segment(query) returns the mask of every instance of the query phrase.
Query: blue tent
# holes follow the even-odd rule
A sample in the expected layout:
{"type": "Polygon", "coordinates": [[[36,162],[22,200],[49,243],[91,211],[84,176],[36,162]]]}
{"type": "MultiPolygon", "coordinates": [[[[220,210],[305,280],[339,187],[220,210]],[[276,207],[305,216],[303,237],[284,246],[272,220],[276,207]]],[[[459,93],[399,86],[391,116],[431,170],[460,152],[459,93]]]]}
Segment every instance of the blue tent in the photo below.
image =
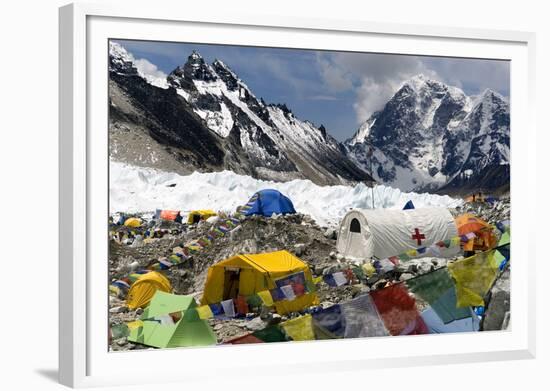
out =
{"type": "Polygon", "coordinates": [[[403,208],[403,210],[414,209],[415,209],[414,205],[412,201],[413,200],[409,200],[405,205],[403,208]]]}
{"type": "Polygon", "coordinates": [[[250,199],[245,208],[250,208],[243,213],[247,216],[254,215],[261,215],[269,217],[274,213],[279,214],[291,214],[296,213],[292,201],[277,190],[269,189],[259,191],[250,199]]]}

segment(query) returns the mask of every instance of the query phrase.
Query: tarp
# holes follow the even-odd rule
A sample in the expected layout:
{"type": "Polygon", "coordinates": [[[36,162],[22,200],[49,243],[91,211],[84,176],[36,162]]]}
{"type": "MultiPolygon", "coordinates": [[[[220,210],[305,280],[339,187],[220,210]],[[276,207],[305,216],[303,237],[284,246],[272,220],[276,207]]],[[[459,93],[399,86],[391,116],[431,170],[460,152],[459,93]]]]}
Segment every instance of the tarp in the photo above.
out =
{"type": "Polygon", "coordinates": [[[197,305],[192,296],[188,296],[174,295],[158,291],[153,298],[147,311],[143,313],[141,317],[143,325],[130,331],[129,341],[136,342],[155,347],[162,348],[200,346],[212,345],[216,343],[217,339],[207,321],[200,319],[196,310],[197,305]],[[170,316],[170,314],[178,316],[170,316]],[[172,321],[176,318],[176,322],[172,321]],[[166,319],[171,321],[164,321],[166,319]]]}
{"type": "MultiPolygon", "coordinates": [[[[381,259],[399,255],[413,249],[430,246],[441,241],[445,241],[457,236],[458,232],[453,217],[446,208],[422,208],[424,209],[401,210],[387,210],[383,209],[371,210],[356,209],[349,212],[343,218],[340,226],[337,244],[337,251],[348,258],[370,259],[375,258],[381,259]]],[[[441,248],[441,257],[449,257],[454,256],[458,253],[459,247],[441,248]]]]}
{"type": "Polygon", "coordinates": [[[496,278],[498,269],[494,256],[495,250],[477,254],[471,257],[456,261],[448,264],[448,270],[456,282],[457,307],[478,306],[485,306],[483,298],[488,292],[496,278]]]}
{"type": "Polygon", "coordinates": [[[430,304],[439,317],[444,323],[448,323],[454,320],[468,317],[472,313],[466,308],[457,308],[456,301],[455,285],[448,273],[447,268],[441,268],[437,270],[406,281],[407,285],[412,292],[430,304]]]}
{"type": "Polygon", "coordinates": [[[203,210],[194,210],[189,213],[188,218],[188,224],[194,224],[200,221],[201,220],[205,220],[213,216],[216,216],[217,214],[215,211],[207,209],[203,210]]]}
{"type": "Polygon", "coordinates": [[[132,284],[128,292],[127,299],[127,306],[131,309],[147,306],[157,291],[168,292],[172,290],[170,282],[164,275],[155,271],[153,271],[148,273],[140,275],[136,281],[132,284]]]}
{"type": "Polygon", "coordinates": [[[254,215],[262,215],[268,217],[272,216],[274,214],[292,214],[296,213],[291,200],[278,191],[273,189],[265,189],[255,193],[247,206],[247,210],[243,213],[247,216],[254,215]]]}
{"type": "Polygon", "coordinates": [[[469,316],[462,319],[456,320],[445,324],[433,308],[429,307],[422,312],[422,318],[427,326],[430,334],[448,333],[471,332],[478,331],[480,322],[478,317],[473,312],[470,308],[468,308],[469,316]]]}
{"type": "Polygon", "coordinates": [[[415,300],[409,293],[405,285],[400,283],[370,293],[378,311],[387,329],[391,335],[403,335],[424,334],[428,333],[427,327],[424,323],[417,309],[415,300]]]}
{"type": "Polygon", "coordinates": [[[240,254],[211,266],[208,271],[205,287],[201,301],[203,305],[221,302],[225,300],[236,299],[240,296],[250,296],[256,294],[268,305],[270,304],[266,291],[271,291],[271,296],[275,295],[273,304],[276,310],[280,314],[301,310],[309,306],[318,304],[318,299],[316,293],[303,291],[303,287],[299,286],[301,281],[312,283],[311,271],[305,263],[295,256],[285,250],[268,253],[254,254],[240,254]],[[289,301],[277,284],[277,280],[293,287],[295,293],[299,293],[301,288],[304,293],[289,301]]]}
{"type": "Polygon", "coordinates": [[[312,317],[310,314],[306,314],[306,315],[291,319],[281,323],[282,328],[285,332],[292,340],[297,341],[314,340],[315,336],[313,328],[312,317]]]}

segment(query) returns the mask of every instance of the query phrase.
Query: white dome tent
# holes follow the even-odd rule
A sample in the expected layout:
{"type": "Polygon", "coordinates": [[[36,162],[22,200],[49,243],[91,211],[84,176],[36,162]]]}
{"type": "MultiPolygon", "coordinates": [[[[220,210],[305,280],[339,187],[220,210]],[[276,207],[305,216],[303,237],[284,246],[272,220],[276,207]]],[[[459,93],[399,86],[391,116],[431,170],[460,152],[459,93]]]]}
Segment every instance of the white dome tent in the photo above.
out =
{"type": "MultiPolygon", "coordinates": [[[[355,209],[348,212],[341,221],[337,243],[337,251],[346,258],[361,259],[381,259],[402,254],[409,250],[424,247],[428,247],[440,241],[448,240],[459,235],[457,229],[454,218],[446,208],[425,208],[423,209],[397,210],[377,209],[373,210],[363,209],[355,209]]],[[[458,254],[459,248],[451,248],[441,250],[441,257],[450,257],[458,254]]]]}

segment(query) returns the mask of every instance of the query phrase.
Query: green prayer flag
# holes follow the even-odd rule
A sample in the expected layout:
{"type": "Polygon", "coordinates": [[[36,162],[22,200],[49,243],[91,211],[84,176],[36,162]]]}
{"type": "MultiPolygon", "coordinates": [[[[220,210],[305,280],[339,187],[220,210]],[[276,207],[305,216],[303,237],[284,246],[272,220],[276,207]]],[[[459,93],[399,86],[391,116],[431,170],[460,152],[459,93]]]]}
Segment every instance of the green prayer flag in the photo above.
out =
{"type": "Polygon", "coordinates": [[[256,307],[260,307],[263,303],[262,299],[256,294],[254,294],[247,297],[247,305],[248,303],[249,307],[255,308],[256,307]]]}
{"type": "Polygon", "coordinates": [[[315,293],[316,291],[316,287],[313,281],[309,280],[306,280],[305,284],[308,293],[315,293]]]}
{"type": "Polygon", "coordinates": [[[285,342],[288,340],[285,333],[281,330],[279,326],[273,325],[265,328],[261,330],[256,331],[252,333],[255,337],[265,342],[285,342]]]}
{"type": "Polygon", "coordinates": [[[360,279],[360,280],[365,278],[365,274],[362,268],[358,266],[354,266],[353,268],[352,266],[352,271],[357,278],[360,279]]]}
{"type": "Polygon", "coordinates": [[[406,283],[410,290],[424,300],[429,303],[444,323],[470,316],[470,313],[464,308],[457,308],[456,301],[455,285],[448,273],[447,268],[441,268],[437,270],[409,280],[406,283]]]}

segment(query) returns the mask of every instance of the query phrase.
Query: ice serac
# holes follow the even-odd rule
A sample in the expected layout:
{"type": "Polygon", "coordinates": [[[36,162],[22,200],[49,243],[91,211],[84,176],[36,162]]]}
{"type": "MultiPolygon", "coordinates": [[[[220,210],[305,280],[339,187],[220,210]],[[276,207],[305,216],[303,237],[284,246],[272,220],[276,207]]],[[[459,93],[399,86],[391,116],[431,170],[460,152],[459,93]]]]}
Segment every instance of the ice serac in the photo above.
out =
{"type": "Polygon", "coordinates": [[[401,209],[408,200],[412,200],[416,207],[445,207],[452,208],[462,205],[462,200],[440,195],[428,194],[406,193],[396,189],[381,185],[372,189],[361,183],[350,186],[339,185],[331,186],[319,186],[308,180],[296,180],[285,182],[277,182],[261,180],[227,171],[181,175],[171,172],[166,172],[150,168],[137,167],[117,162],[110,162],[110,212],[154,212],[156,208],[181,210],[185,212],[195,209],[208,208],[218,211],[233,212],[239,206],[244,204],[253,194],[262,189],[272,188],[280,191],[291,199],[297,212],[310,215],[318,224],[336,226],[351,208],[369,208],[374,204],[376,208],[401,209]],[[177,189],[194,189],[194,191],[185,191],[177,189]]]}
{"type": "Polygon", "coordinates": [[[458,88],[418,75],[403,84],[381,110],[375,113],[361,125],[355,135],[345,143],[349,156],[369,173],[372,164],[372,176],[380,182],[408,191],[464,190],[473,188],[494,189],[506,187],[509,182],[509,126],[509,105],[503,97],[489,89],[473,100],[458,88]],[[494,172],[499,172],[498,178],[489,179],[494,172]],[[474,175],[466,175],[470,170],[474,175]]]}

